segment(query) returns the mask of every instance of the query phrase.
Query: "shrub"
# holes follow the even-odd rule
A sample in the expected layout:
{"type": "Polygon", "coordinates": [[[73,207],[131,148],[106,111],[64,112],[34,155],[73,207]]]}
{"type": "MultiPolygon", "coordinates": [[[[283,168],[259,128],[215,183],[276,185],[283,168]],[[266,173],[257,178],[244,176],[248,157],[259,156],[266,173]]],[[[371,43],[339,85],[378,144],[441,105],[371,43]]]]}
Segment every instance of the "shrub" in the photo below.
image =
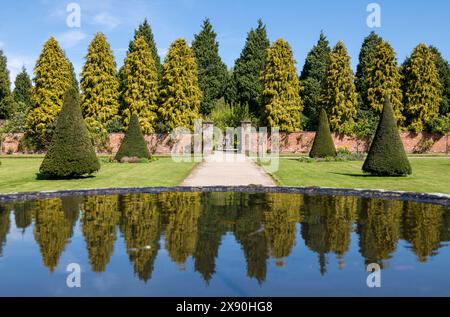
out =
{"type": "Polygon", "coordinates": [[[411,174],[412,170],[399,135],[396,121],[394,116],[394,112],[388,98],[386,97],[381,118],[368,154],[363,166],[363,171],[373,175],[388,176],[398,176],[411,174]]]}
{"type": "Polygon", "coordinates": [[[118,151],[115,158],[117,161],[121,162],[122,158],[131,158],[135,157],[140,159],[141,158],[145,158],[150,159],[151,155],[148,148],[140,127],[138,118],[136,114],[133,114],[131,118],[130,124],[124,138],[118,151]]]}
{"type": "Polygon", "coordinates": [[[311,150],[309,154],[310,157],[321,158],[329,156],[334,157],[336,156],[336,150],[332,138],[328,121],[327,115],[323,107],[320,112],[319,119],[319,123],[318,127],[311,150]]]}
{"type": "Polygon", "coordinates": [[[40,167],[40,173],[47,178],[73,178],[96,172],[100,169],[100,164],[98,160],[85,123],[82,116],[78,92],[73,88],[69,88],[65,94],[63,106],[56,123],[56,127],[47,153],[40,167]]]}

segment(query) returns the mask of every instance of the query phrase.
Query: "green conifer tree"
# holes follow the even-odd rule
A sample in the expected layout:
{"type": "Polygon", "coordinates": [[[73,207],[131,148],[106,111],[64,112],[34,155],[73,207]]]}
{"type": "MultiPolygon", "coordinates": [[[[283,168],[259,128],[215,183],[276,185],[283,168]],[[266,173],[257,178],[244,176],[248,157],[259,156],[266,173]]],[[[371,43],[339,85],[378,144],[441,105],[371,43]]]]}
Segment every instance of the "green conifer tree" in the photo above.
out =
{"type": "Polygon", "coordinates": [[[221,98],[223,97],[227,82],[227,69],[225,64],[223,63],[219,54],[219,45],[216,39],[216,35],[210,22],[209,19],[205,19],[203,23],[201,32],[195,36],[192,45],[192,50],[196,59],[198,70],[199,85],[203,93],[203,97],[200,112],[204,115],[208,115],[214,107],[215,103],[221,98]]]}
{"type": "Polygon", "coordinates": [[[100,164],[98,160],[85,123],[83,119],[81,111],[79,94],[74,87],[70,87],[67,91],[64,100],[64,104],[58,117],[54,134],[47,153],[40,167],[40,172],[44,177],[51,178],[74,178],[93,173],[100,169],[100,164]]]}
{"type": "Polygon", "coordinates": [[[411,174],[412,170],[404,149],[404,147],[399,135],[394,113],[393,109],[387,97],[386,97],[383,109],[379,123],[373,140],[366,159],[363,165],[363,171],[372,175],[387,176],[399,176],[411,174]]]}
{"type": "Polygon", "coordinates": [[[337,153],[335,147],[330,131],[328,119],[326,112],[323,108],[320,111],[318,127],[317,130],[312,147],[309,154],[310,157],[315,158],[335,157],[337,153]]]}
{"type": "Polygon", "coordinates": [[[191,49],[188,47],[187,42],[183,39],[178,39],[171,45],[163,66],[163,73],[160,93],[161,99],[161,105],[159,112],[162,121],[168,131],[172,131],[175,128],[179,127],[192,128],[195,119],[200,117],[199,111],[202,98],[202,93],[199,87],[196,61],[191,49]]]}
{"type": "Polygon", "coordinates": [[[120,147],[115,157],[116,160],[119,161],[125,157],[130,157],[145,158],[150,159],[151,155],[148,149],[147,144],[141,131],[138,118],[136,114],[133,114],[127,131],[122,142],[120,147]]]}
{"type": "Polygon", "coordinates": [[[13,110],[13,101],[11,95],[10,85],[9,72],[7,68],[7,59],[2,50],[0,50],[0,119],[5,119],[9,118],[12,114],[13,110]]]}
{"type": "Polygon", "coordinates": [[[128,125],[130,121],[132,113],[136,113],[138,115],[141,127],[144,133],[154,133],[156,124],[158,105],[157,106],[158,96],[158,77],[157,70],[150,51],[146,42],[143,37],[139,37],[134,41],[133,48],[127,56],[125,60],[125,64],[123,70],[124,80],[123,95],[124,107],[122,110],[125,124],[128,125]]]}
{"type": "Polygon", "coordinates": [[[343,133],[348,133],[353,125],[354,119],[357,112],[357,95],[354,83],[354,76],[350,67],[350,58],[342,41],[339,41],[333,49],[330,55],[330,61],[326,71],[326,75],[320,99],[320,102],[327,112],[329,118],[331,130],[343,133]]]}
{"type": "Polygon", "coordinates": [[[435,54],[435,64],[438,71],[440,81],[442,90],[442,98],[440,106],[439,114],[444,115],[450,114],[450,65],[448,61],[444,59],[441,53],[436,47],[430,46],[431,51],[435,54]]]}
{"type": "Polygon", "coordinates": [[[376,46],[376,50],[371,58],[371,64],[367,65],[365,72],[365,89],[367,89],[366,101],[368,106],[377,113],[381,113],[383,107],[385,96],[389,96],[390,103],[393,107],[396,119],[399,125],[402,125],[404,118],[402,114],[403,106],[402,102],[401,77],[397,64],[395,52],[387,42],[381,40],[381,43],[376,46]]]}
{"type": "Polygon", "coordinates": [[[423,131],[426,124],[437,117],[439,113],[439,108],[442,98],[442,88],[439,79],[439,75],[435,63],[435,55],[431,49],[424,44],[419,44],[413,51],[411,55],[402,66],[403,78],[402,86],[403,90],[404,110],[408,129],[414,132],[419,132],[423,131]]]}
{"type": "Polygon", "coordinates": [[[268,127],[279,127],[280,131],[291,132],[300,130],[300,116],[303,109],[303,103],[300,94],[301,89],[299,80],[296,72],[295,63],[290,45],[284,39],[277,39],[268,51],[266,65],[264,72],[262,73],[261,80],[264,89],[263,91],[264,117],[268,127]]]}
{"type": "Polygon", "coordinates": [[[261,20],[259,20],[257,28],[251,30],[248,34],[244,48],[240,56],[235,62],[234,75],[234,80],[236,81],[237,97],[237,102],[243,105],[248,105],[251,112],[258,116],[262,114],[264,110],[262,106],[262,96],[263,86],[260,79],[261,73],[264,70],[267,56],[267,50],[270,46],[265,26],[261,20]]]}
{"type": "Polygon", "coordinates": [[[317,127],[319,116],[319,107],[318,107],[321,89],[325,78],[327,66],[329,62],[329,58],[331,51],[328,40],[327,40],[325,35],[321,31],[320,37],[317,43],[308,54],[300,77],[302,86],[304,87],[301,96],[304,102],[304,110],[303,114],[306,118],[306,121],[304,125],[308,130],[315,130],[317,127]]]}
{"type": "Polygon", "coordinates": [[[106,134],[108,124],[115,119],[118,114],[119,106],[119,84],[116,72],[116,64],[114,58],[113,52],[104,34],[98,32],[89,46],[85,64],[81,76],[82,104],[82,112],[89,130],[93,135],[100,136],[106,134]]]}
{"type": "Polygon", "coordinates": [[[45,44],[42,52],[36,64],[35,71],[34,86],[32,95],[33,105],[33,109],[29,112],[26,122],[26,133],[37,147],[44,147],[48,145],[54,126],[55,120],[61,109],[66,91],[70,87],[73,85],[73,78],[70,65],[58,43],[55,38],[51,37],[45,44]]]}
{"type": "Polygon", "coordinates": [[[355,79],[355,83],[356,89],[359,94],[360,98],[360,103],[359,107],[364,110],[368,110],[371,109],[368,100],[367,73],[369,66],[373,65],[373,58],[377,51],[376,47],[383,42],[382,38],[372,31],[364,40],[360,51],[359,58],[359,62],[357,68],[355,79]]]}
{"type": "Polygon", "coordinates": [[[162,66],[161,62],[160,57],[158,54],[157,47],[155,42],[154,37],[150,24],[149,24],[147,19],[145,19],[143,23],[139,25],[139,27],[135,30],[134,39],[134,40],[130,42],[128,52],[131,52],[133,49],[133,42],[137,40],[138,37],[143,37],[147,44],[151,52],[158,74],[162,74],[162,66]]]}
{"type": "Polygon", "coordinates": [[[27,107],[27,108],[31,108],[32,106],[32,91],[33,85],[32,87],[32,82],[25,68],[26,67],[23,67],[21,73],[19,73],[16,77],[14,84],[15,87],[13,91],[13,95],[15,102],[19,103],[20,102],[24,103],[27,107]]]}

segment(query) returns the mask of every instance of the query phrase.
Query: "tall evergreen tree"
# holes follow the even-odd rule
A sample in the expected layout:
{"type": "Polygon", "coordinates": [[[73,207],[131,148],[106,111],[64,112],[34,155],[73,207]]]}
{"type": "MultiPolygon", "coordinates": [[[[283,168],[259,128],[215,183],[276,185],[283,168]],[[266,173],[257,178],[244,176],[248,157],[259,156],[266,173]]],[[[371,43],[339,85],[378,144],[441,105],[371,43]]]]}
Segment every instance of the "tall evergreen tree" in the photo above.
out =
{"type": "Polygon", "coordinates": [[[448,61],[444,59],[439,50],[435,46],[430,46],[431,51],[435,54],[435,64],[437,68],[438,72],[442,90],[442,98],[440,106],[440,114],[445,116],[445,115],[450,113],[450,65],[448,61]]]}
{"type": "Polygon", "coordinates": [[[82,104],[83,115],[91,133],[95,135],[102,135],[107,133],[107,125],[118,115],[119,105],[119,84],[116,71],[116,64],[112,50],[104,34],[97,33],[89,46],[85,64],[81,76],[82,104]]]}
{"type": "Polygon", "coordinates": [[[407,175],[412,173],[411,167],[404,149],[404,147],[398,132],[398,128],[396,122],[394,112],[388,98],[386,96],[383,109],[379,123],[373,140],[366,159],[363,165],[363,171],[373,175],[386,176],[396,176],[407,175]]]}
{"type": "Polygon", "coordinates": [[[158,74],[162,74],[162,66],[160,58],[157,51],[157,47],[155,42],[153,33],[150,24],[149,24],[147,19],[145,19],[143,23],[139,25],[135,32],[134,36],[134,40],[129,42],[129,48],[128,52],[131,52],[133,49],[133,42],[137,40],[138,37],[143,37],[147,44],[151,52],[158,74]]]}
{"type": "Polygon", "coordinates": [[[32,106],[32,91],[33,85],[32,87],[32,82],[25,68],[26,67],[23,67],[21,73],[19,73],[16,77],[14,84],[15,87],[13,91],[13,95],[15,102],[19,103],[20,102],[24,103],[27,107],[27,108],[31,108],[32,106]]]}
{"type": "Polygon", "coordinates": [[[327,40],[325,35],[321,31],[320,37],[317,43],[308,54],[300,77],[302,85],[304,88],[301,94],[304,104],[304,115],[307,119],[306,128],[309,130],[315,130],[317,126],[319,114],[319,110],[318,106],[321,89],[325,78],[327,65],[328,65],[331,51],[328,40],[327,40]]]}
{"type": "Polygon", "coordinates": [[[11,96],[9,72],[7,68],[7,59],[2,50],[0,50],[0,119],[5,119],[9,118],[12,113],[13,109],[13,101],[11,96]]]}
{"type": "Polygon", "coordinates": [[[355,78],[355,85],[360,97],[360,108],[366,110],[370,109],[370,106],[368,100],[367,73],[369,66],[373,64],[373,58],[377,51],[376,46],[382,43],[382,38],[372,31],[364,40],[361,49],[359,56],[359,62],[357,66],[357,70],[355,78]]]}
{"type": "Polygon", "coordinates": [[[291,132],[300,130],[300,116],[303,109],[303,102],[300,96],[300,83],[296,72],[295,63],[290,45],[284,39],[277,39],[268,51],[267,57],[266,66],[261,78],[264,87],[262,98],[264,109],[264,119],[269,127],[279,127],[280,131],[291,132]]]}
{"type": "Polygon", "coordinates": [[[330,55],[330,61],[327,68],[325,80],[320,99],[320,103],[325,109],[328,115],[331,129],[342,133],[348,132],[353,124],[357,109],[357,95],[354,83],[354,76],[350,67],[350,58],[342,41],[339,41],[333,49],[330,55]]]}
{"type": "Polygon", "coordinates": [[[163,66],[163,73],[160,92],[161,104],[159,111],[160,116],[168,131],[172,131],[175,127],[181,127],[192,128],[195,119],[200,117],[199,111],[202,98],[202,93],[199,87],[198,80],[197,66],[195,58],[185,39],[177,39],[170,47],[163,66]]]}
{"type": "Polygon", "coordinates": [[[398,67],[395,52],[390,45],[385,41],[383,41],[376,46],[376,50],[371,59],[371,64],[367,66],[365,73],[365,87],[367,90],[367,105],[374,111],[378,113],[382,112],[385,97],[388,96],[391,104],[394,110],[396,119],[400,126],[403,122],[404,118],[402,114],[403,106],[402,102],[401,77],[398,67]]]}
{"type": "Polygon", "coordinates": [[[238,102],[244,105],[248,105],[251,112],[257,115],[261,115],[263,111],[261,101],[263,86],[260,80],[261,72],[265,69],[265,65],[267,56],[267,50],[270,46],[265,26],[261,20],[259,20],[257,28],[251,30],[248,34],[245,46],[240,56],[235,62],[234,77],[236,84],[238,102]]]}
{"type": "Polygon", "coordinates": [[[40,173],[47,177],[56,178],[74,178],[93,173],[100,169],[100,164],[98,160],[85,123],[82,116],[78,91],[73,87],[69,87],[64,98],[64,104],[58,118],[54,134],[47,153],[40,167],[40,173]]]}
{"type": "Polygon", "coordinates": [[[404,107],[406,120],[408,127],[411,131],[418,132],[423,131],[425,124],[438,116],[442,97],[442,89],[439,80],[439,75],[435,63],[435,55],[431,49],[424,44],[419,44],[413,51],[411,55],[402,66],[403,78],[402,86],[403,90],[404,107]]]}
{"type": "Polygon", "coordinates": [[[47,145],[50,139],[55,120],[62,106],[66,90],[73,85],[73,80],[70,65],[58,43],[53,36],[45,44],[43,50],[38,59],[35,69],[34,87],[32,96],[33,104],[33,108],[27,116],[26,129],[27,135],[32,138],[36,146],[43,147],[47,145]]]}
{"type": "Polygon", "coordinates": [[[124,103],[122,111],[125,124],[128,125],[132,114],[135,113],[139,116],[140,125],[144,133],[153,133],[155,129],[158,107],[157,103],[158,99],[158,76],[156,66],[151,53],[145,40],[143,37],[139,37],[134,41],[132,49],[127,55],[123,69],[124,88],[123,86],[122,96],[124,103]]]}
{"type": "Polygon", "coordinates": [[[202,114],[207,115],[211,112],[217,100],[223,97],[227,82],[227,69],[225,64],[223,63],[219,54],[219,45],[216,39],[216,35],[210,22],[209,19],[205,19],[203,23],[201,32],[195,36],[192,45],[192,49],[196,59],[198,70],[199,85],[203,93],[203,98],[200,110],[202,114]]]}

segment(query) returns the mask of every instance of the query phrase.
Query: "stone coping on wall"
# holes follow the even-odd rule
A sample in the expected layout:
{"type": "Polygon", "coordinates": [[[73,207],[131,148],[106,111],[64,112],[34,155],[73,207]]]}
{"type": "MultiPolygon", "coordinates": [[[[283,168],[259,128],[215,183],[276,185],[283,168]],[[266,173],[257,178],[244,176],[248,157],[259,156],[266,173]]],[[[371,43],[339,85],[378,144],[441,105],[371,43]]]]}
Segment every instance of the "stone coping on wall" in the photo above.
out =
{"type": "Polygon", "coordinates": [[[227,192],[250,193],[282,193],[316,195],[353,196],[364,198],[375,198],[389,200],[397,200],[436,204],[450,207],[450,195],[441,193],[426,193],[399,191],[393,191],[377,189],[332,188],[322,187],[282,187],[278,186],[272,187],[256,186],[216,186],[194,187],[187,186],[165,187],[127,187],[109,188],[87,189],[63,190],[53,191],[31,192],[0,194],[0,203],[19,201],[56,198],[72,196],[114,195],[133,194],[155,194],[167,192],[227,192]]]}

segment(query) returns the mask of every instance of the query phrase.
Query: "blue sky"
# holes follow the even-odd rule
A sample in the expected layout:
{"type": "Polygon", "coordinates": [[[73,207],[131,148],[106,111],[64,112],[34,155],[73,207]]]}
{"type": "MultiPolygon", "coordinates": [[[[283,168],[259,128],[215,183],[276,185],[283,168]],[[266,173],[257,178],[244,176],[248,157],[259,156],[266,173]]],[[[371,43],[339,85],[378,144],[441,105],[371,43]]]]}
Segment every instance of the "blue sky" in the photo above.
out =
{"type": "Polygon", "coordinates": [[[281,36],[289,42],[293,49],[299,73],[303,65],[306,54],[317,41],[320,31],[323,30],[333,46],[339,40],[343,40],[351,57],[353,70],[355,69],[362,40],[373,29],[392,44],[401,63],[418,43],[422,42],[438,46],[446,59],[450,59],[450,0],[421,1],[417,0],[377,0],[368,1],[360,0],[312,0],[308,1],[294,0],[280,0],[276,1],[260,0],[107,0],[2,0],[0,15],[0,47],[7,56],[12,81],[23,65],[27,67],[30,75],[44,42],[52,35],[56,37],[74,65],[77,72],[81,71],[88,45],[96,32],[102,32],[106,34],[115,54],[118,65],[122,65],[128,44],[136,27],[144,18],[148,18],[153,30],[160,56],[164,56],[171,42],[180,37],[192,41],[194,34],[198,33],[203,19],[209,17],[216,31],[220,45],[220,54],[229,68],[240,53],[245,42],[247,32],[256,25],[257,18],[262,18],[267,27],[269,37],[272,42],[281,36]],[[372,29],[367,26],[366,19],[369,14],[365,9],[370,2],[377,2],[381,7],[381,28],[372,29]],[[81,10],[81,28],[68,28],[66,21],[68,14],[65,7],[72,2],[79,3],[81,10]]]}

